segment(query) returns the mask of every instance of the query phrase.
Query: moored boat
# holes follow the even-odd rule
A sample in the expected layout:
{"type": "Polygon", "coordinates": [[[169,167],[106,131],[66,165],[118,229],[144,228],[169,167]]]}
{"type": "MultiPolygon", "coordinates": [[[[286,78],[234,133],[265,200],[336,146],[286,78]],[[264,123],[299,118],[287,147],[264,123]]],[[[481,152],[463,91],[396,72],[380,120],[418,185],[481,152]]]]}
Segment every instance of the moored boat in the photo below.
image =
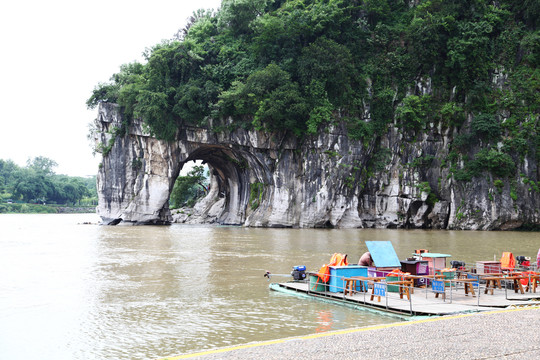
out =
{"type": "MultiPolygon", "coordinates": [[[[352,264],[347,262],[335,263],[336,253],[330,262],[317,271],[306,271],[305,279],[270,284],[270,289],[296,295],[364,308],[406,315],[443,315],[460,313],[485,311],[515,306],[539,305],[533,300],[540,300],[540,275],[535,265],[524,267],[503,260],[503,266],[497,261],[479,261],[473,264],[457,261],[450,262],[457,267],[447,267],[448,254],[431,253],[427,251],[415,251],[412,257],[399,261],[390,241],[365,242],[373,261],[371,266],[352,264]]],[[[339,253],[338,259],[348,258],[339,253]]]]}

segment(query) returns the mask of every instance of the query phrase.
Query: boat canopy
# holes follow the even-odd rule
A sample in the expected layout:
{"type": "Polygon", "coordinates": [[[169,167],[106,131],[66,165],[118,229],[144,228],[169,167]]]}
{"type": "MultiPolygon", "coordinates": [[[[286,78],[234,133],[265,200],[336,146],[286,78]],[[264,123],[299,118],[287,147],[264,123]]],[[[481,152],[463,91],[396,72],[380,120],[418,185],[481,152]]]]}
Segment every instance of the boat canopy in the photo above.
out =
{"type": "Polygon", "coordinates": [[[438,258],[447,257],[451,257],[451,255],[450,254],[434,253],[424,253],[420,254],[421,257],[438,258]]]}
{"type": "Polygon", "coordinates": [[[401,267],[400,261],[390,241],[366,241],[366,245],[370,253],[373,260],[374,265],[378,268],[385,267],[401,267]]]}

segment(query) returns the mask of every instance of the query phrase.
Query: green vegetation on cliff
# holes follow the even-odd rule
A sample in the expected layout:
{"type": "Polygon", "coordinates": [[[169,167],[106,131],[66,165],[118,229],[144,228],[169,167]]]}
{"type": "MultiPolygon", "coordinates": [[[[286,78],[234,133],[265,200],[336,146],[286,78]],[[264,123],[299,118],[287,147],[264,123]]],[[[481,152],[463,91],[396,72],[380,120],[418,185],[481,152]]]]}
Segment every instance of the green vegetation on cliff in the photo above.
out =
{"type": "Polygon", "coordinates": [[[540,3],[535,0],[503,0],[496,2],[483,0],[425,1],[365,0],[224,0],[218,12],[198,10],[175,39],[158,44],[145,53],[147,62],[122,65],[119,73],[112,76],[110,83],[98,85],[86,103],[92,107],[103,101],[120,103],[127,119],[142,118],[152,134],[161,139],[173,140],[177,129],[184,124],[207,125],[209,119],[233,118],[235,126],[273,131],[288,131],[299,137],[309,136],[331,123],[343,122],[352,138],[370,141],[385,133],[390,126],[396,126],[403,132],[414,136],[426,131],[430,123],[454,129],[456,134],[446,164],[452,167],[457,180],[468,180],[484,171],[503,177],[516,175],[516,163],[526,155],[536,158],[540,147],[539,117],[540,101],[540,3]]]}

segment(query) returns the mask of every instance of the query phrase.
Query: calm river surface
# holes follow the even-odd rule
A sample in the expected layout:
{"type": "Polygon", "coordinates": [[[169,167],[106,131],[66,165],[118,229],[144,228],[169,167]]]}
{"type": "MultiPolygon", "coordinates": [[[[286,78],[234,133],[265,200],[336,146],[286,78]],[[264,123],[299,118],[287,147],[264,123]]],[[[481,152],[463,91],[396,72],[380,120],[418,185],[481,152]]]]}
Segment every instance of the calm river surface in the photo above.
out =
{"type": "MultiPolygon", "coordinates": [[[[225,346],[347,328],[400,321],[392,317],[287,295],[270,291],[263,275],[266,269],[275,274],[290,274],[293,265],[306,265],[309,270],[316,270],[336,252],[347,253],[354,263],[366,249],[365,240],[391,240],[400,259],[407,258],[415,248],[451,254],[453,260],[471,261],[499,259],[503,250],[535,258],[540,246],[540,233],[380,230],[254,229],[248,228],[173,225],[139,227],[82,225],[83,222],[99,222],[95,214],[73,215],[0,215],[0,359],[150,359],[225,346]]],[[[272,282],[290,278],[274,276],[272,282]]]]}

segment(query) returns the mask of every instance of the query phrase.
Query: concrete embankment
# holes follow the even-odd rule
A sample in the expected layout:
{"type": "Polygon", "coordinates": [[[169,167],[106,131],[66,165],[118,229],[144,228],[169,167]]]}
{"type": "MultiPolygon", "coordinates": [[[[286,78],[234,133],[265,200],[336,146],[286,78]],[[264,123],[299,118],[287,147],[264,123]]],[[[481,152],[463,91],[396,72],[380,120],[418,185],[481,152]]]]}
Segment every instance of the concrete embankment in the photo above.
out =
{"type": "Polygon", "coordinates": [[[503,310],[490,312],[439,317],[325,333],[249,344],[166,358],[172,360],[188,358],[205,359],[322,359],[326,360],[331,359],[453,359],[540,359],[540,306],[503,310]]]}

